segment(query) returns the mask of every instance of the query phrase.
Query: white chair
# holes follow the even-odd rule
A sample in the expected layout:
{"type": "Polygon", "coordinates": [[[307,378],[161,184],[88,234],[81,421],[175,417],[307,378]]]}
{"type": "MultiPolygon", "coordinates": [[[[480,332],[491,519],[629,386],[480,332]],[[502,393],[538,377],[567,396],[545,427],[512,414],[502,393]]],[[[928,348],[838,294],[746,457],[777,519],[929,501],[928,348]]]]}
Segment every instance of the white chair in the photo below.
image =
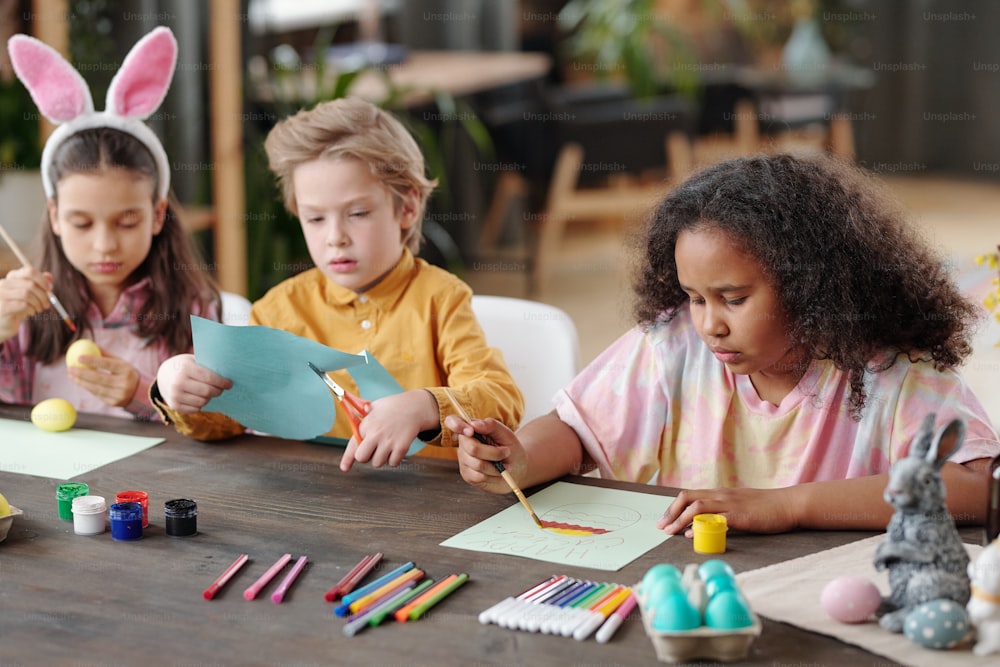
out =
{"type": "Polygon", "coordinates": [[[245,296],[230,292],[220,291],[221,305],[221,322],[226,325],[245,326],[248,324],[252,304],[245,296]]]}
{"type": "Polygon", "coordinates": [[[502,352],[511,375],[523,393],[525,400],[523,423],[552,410],[552,397],[575,377],[579,369],[579,348],[577,330],[569,315],[555,306],[528,300],[495,296],[473,295],[472,307],[486,335],[487,343],[502,352]]]}

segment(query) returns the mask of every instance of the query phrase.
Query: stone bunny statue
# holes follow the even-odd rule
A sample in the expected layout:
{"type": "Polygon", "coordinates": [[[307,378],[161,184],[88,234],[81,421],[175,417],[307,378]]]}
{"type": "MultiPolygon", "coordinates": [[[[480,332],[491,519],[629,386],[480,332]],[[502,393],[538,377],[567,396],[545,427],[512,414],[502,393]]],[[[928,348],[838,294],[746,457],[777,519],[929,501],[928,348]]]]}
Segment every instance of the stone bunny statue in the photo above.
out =
{"type": "Polygon", "coordinates": [[[893,464],[883,498],[896,509],[887,527],[886,540],[879,544],[874,557],[874,565],[877,570],[888,569],[891,593],[883,600],[893,610],[880,617],[880,626],[892,632],[901,632],[905,618],[917,605],[931,600],[945,598],[964,606],[970,597],[970,587],[967,571],[969,557],[945,503],[945,488],[940,475],[940,468],[950,455],[961,446],[965,435],[965,423],[957,419],[950,422],[934,435],[935,414],[926,416],[911,444],[908,455],[893,464]]]}
{"type": "Polygon", "coordinates": [[[972,624],[976,627],[977,642],[972,650],[978,657],[1000,652],[1000,537],[987,545],[975,560],[968,565],[968,574],[971,581],[971,597],[966,607],[972,624]]]}

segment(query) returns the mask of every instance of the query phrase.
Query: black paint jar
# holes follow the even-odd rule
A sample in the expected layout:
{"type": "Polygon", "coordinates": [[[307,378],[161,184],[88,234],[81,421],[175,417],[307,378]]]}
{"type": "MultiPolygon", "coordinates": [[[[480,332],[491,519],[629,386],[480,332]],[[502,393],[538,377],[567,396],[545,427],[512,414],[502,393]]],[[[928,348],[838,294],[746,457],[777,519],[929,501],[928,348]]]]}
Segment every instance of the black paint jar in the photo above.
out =
{"type": "Polygon", "coordinates": [[[165,531],[168,536],[189,536],[197,534],[197,503],[189,499],[176,499],[166,501],[164,505],[165,531]]]}

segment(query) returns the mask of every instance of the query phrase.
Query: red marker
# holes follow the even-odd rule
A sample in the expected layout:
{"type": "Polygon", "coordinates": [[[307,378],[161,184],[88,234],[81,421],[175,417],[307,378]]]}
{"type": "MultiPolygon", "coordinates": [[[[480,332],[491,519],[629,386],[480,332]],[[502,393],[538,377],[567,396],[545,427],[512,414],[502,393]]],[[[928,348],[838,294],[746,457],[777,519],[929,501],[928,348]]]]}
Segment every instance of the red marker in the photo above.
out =
{"type": "Polygon", "coordinates": [[[249,559],[248,554],[242,554],[239,558],[226,569],[208,588],[204,590],[202,595],[205,600],[209,600],[213,599],[215,595],[236,573],[249,559]]]}

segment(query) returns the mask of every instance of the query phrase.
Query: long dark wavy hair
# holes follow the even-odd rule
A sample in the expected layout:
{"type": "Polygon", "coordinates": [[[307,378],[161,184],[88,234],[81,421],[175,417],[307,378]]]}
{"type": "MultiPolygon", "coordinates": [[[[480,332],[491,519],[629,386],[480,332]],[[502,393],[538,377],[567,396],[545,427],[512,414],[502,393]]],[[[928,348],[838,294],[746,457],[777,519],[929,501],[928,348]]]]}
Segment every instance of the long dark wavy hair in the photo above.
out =
{"type": "Polygon", "coordinates": [[[945,265],[905,222],[901,213],[866,171],[828,157],[804,158],[778,155],[749,157],[726,161],[699,172],[666,196],[655,209],[638,243],[634,310],[638,323],[646,328],[671,319],[690,300],[678,283],[675,256],[676,239],[683,230],[712,229],[724,232],[747,254],[757,259],[775,291],[789,323],[789,338],[814,359],[829,359],[850,377],[850,413],[858,419],[865,404],[864,375],[892,367],[899,355],[932,363],[939,370],[959,365],[971,351],[971,326],[978,317],[978,307],[960,293],[945,265]]]}
{"type": "MultiPolygon", "coordinates": [[[[199,303],[202,315],[208,313],[211,304],[219,304],[219,293],[211,276],[206,272],[176,214],[176,204],[170,201],[161,232],[153,237],[152,245],[146,258],[127,280],[129,286],[147,276],[151,278],[149,298],[135,315],[136,334],[151,341],[163,340],[172,355],[189,351],[192,343],[190,317],[194,304],[199,303]]],[[[90,327],[85,315],[91,299],[85,277],[72,266],[63,251],[60,241],[47,221],[43,226],[41,270],[53,275],[53,291],[74,320],[77,330],[75,334],[66,327],[53,325],[54,315],[50,310],[29,319],[30,342],[27,354],[41,363],[52,363],[62,355],[73,340],[85,336],[90,327]]],[[[153,193],[157,192],[157,170],[151,153],[134,137],[118,130],[103,127],[83,130],[71,136],[60,145],[50,167],[51,182],[56,184],[57,197],[59,180],[73,173],[102,171],[108,169],[128,169],[153,181],[153,193]]]]}

